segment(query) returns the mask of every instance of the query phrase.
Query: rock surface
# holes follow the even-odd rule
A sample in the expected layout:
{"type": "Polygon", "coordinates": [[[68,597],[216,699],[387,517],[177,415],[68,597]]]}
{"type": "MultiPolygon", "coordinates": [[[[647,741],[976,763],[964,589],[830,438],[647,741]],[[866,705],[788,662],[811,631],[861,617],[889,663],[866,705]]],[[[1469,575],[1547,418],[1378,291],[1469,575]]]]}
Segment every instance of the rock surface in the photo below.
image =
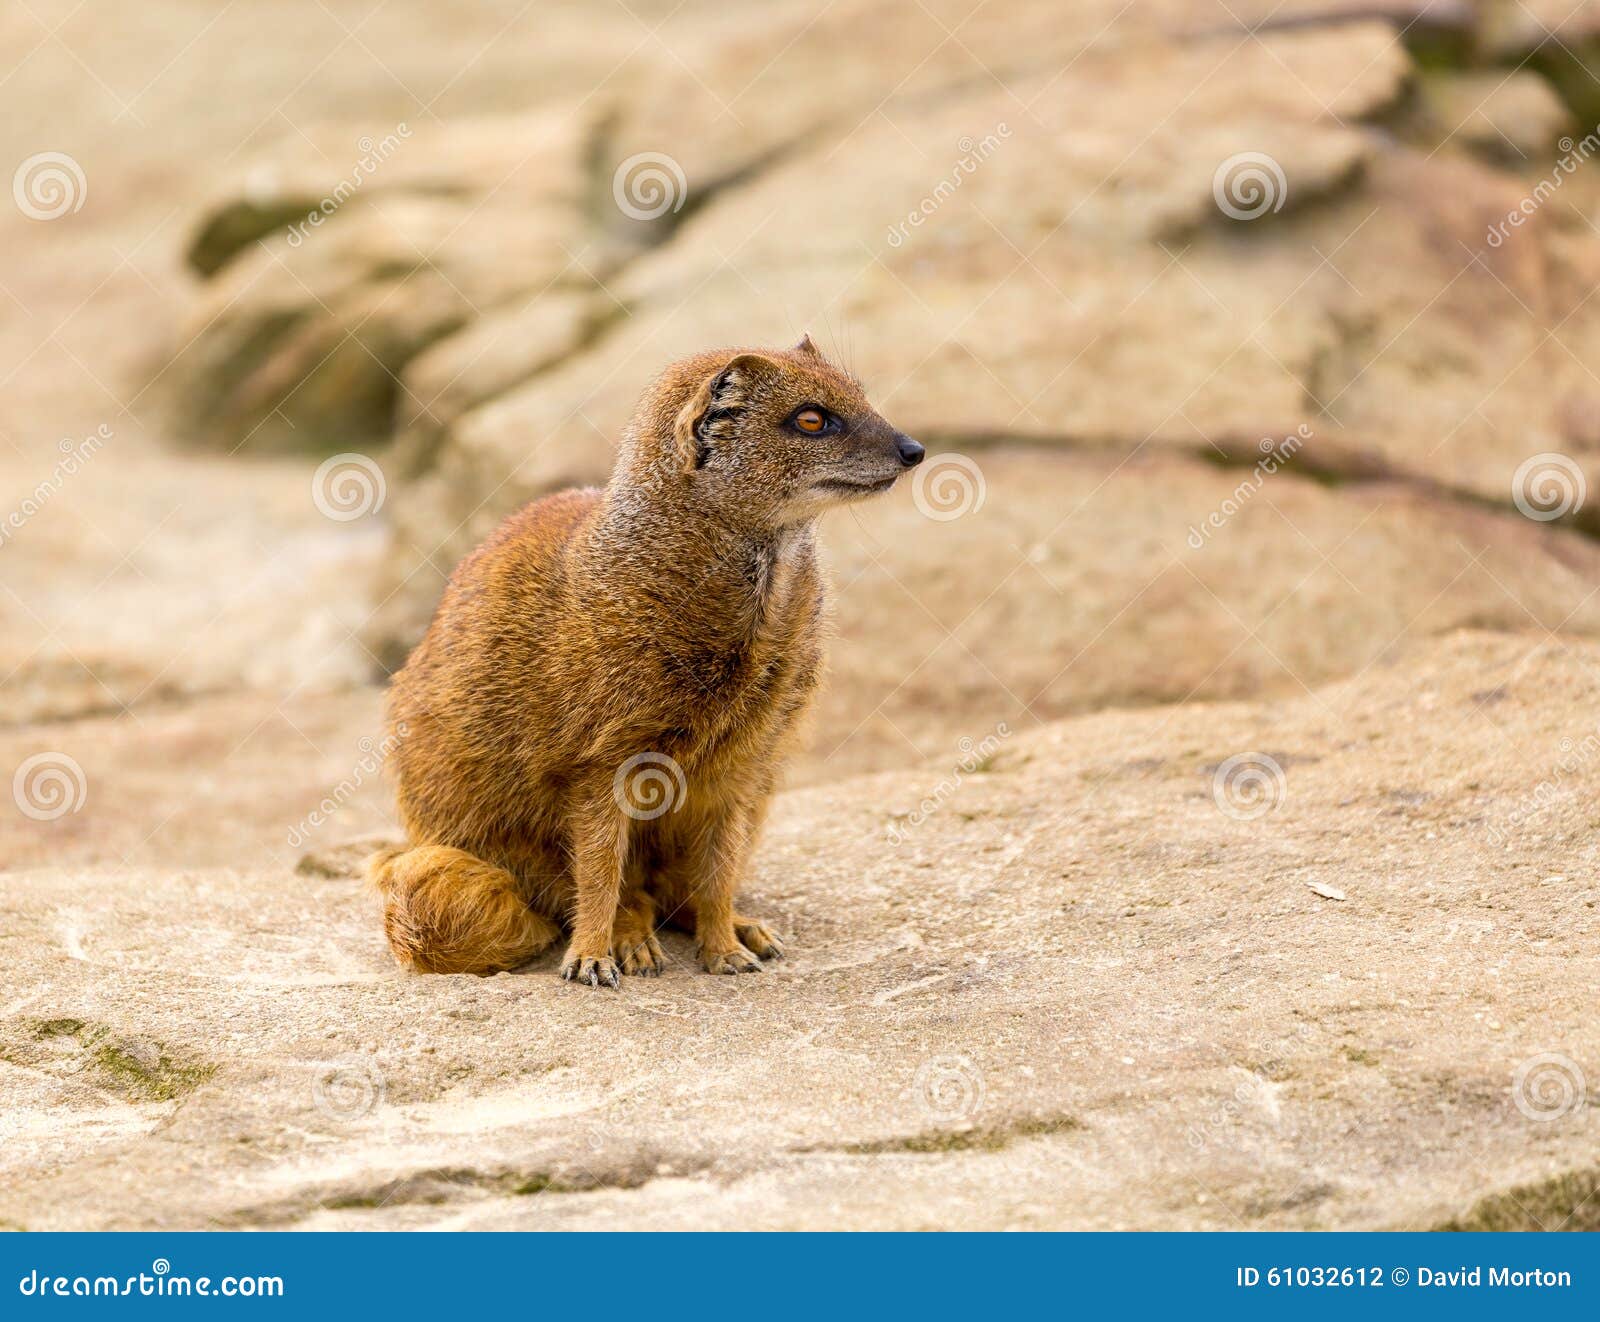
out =
{"type": "MultiPolygon", "coordinates": [[[[90,865],[103,807],[94,798],[71,819],[82,833],[38,869],[0,876],[13,1003],[0,1040],[0,1220],[26,1227],[557,1228],[1428,1227],[1449,1223],[1598,1228],[1593,1159],[1600,1116],[1584,1092],[1600,1064],[1600,911],[1592,874],[1600,646],[1529,635],[1458,634],[1288,701],[1102,713],[1001,736],[981,757],[783,795],[747,886],[750,907],[792,936],[793,957],[760,977],[714,978],[693,971],[685,939],[670,937],[667,975],[607,992],[561,984],[550,963],[491,979],[400,975],[386,959],[370,899],[356,879],[242,857],[230,868],[90,865]]],[[[276,779],[315,797],[323,770],[306,752],[279,763],[276,779]]],[[[251,708],[212,708],[207,727],[254,721],[251,708]]],[[[184,737],[174,724],[149,741],[158,756],[184,737]]],[[[183,787],[149,786],[149,813],[183,787]]]]}
{"type": "MultiPolygon", "coordinates": [[[[1527,484],[1523,462],[1552,452],[1593,481],[1600,307],[1585,296],[1600,274],[1600,242],[1589,223],[1600,184],[1556,165],[1557,136],[1572,119],[1542,72],[1485,70],[1480,62],[1520,41],[1497,7],[1303,5],[1232,15],[1224,7],[1087,5],[1065,22],[1054,5],[991,5],[967,24],[918,4],[863,1],[794,21],[785,44],[764,24],[720,34],[688,69],[671,61],[601,112],[458,128],[404,143],[395,175],[289,254],[269,245],[232,263],[195,314],[229,309],[188,354],[198,400],[238,380],[215,438],[253,446],[274,434],[291,384],[294,441],[405,439],[387,463],[406,488],[365,641],[390,666],[414,643],[449,566],[510,508],[555,486],[602,479],[639,390],[665,360],[712,342],[786,342],[808,327],[866,378],[886,411],[908,430],[962,449],[977,440],[1215,454],[1219,437],[1302,427],[1412,483],[1510,509],[1527,484]],[[526,211],[532,239],[484,273],[465,257],[526,211]],[[819,64],[837,68],[825,105],[783,90],[819,64]],[[830,58],[842,42],[882,45],[894,71],[830,58]],[[1422,82],[1405,38],[1428,56],[1447,38],[1462,49],[1422,82]],[[1553,173],[1527,224],[1505,224],[1553,173]],[[512,165],[548,146],[531,183],[512,165]],[[657,193],[621,168],[644,157],[657,193]],[[825,195],[828,225],[797,199],[825,195]]],[[[218,204],[204,234],[224,227],[234,201],[218,204]]],[[[296,181],[270,207],[308,191],[296,181]]]]}
{"type": "Polygon", "coordinates": [[[1519,72],[1508,75],[1496,71],[1444,74],[1423,80],[1421,89],[1424,112],[1443,142],[1456,137],[1482,155],[1513,168],[1550,157],[1573,118],[1548,82],[1533,73],[1519,72]]]}
{"type": "Polygon", "coordinates": [[[829,518],[822,534],[836,584],[835,641],[812,749],[794,775],[809,782],[951,753],[961,739],[980,740],[998,719],[1026,723],[1113,705],[1181,703],[1194,697],[1290,696],[1396,655],[1416,640],[1466,625],[1513,630],[1541,627],[1576,635],[1600,636],[1600,547],[1575,533],[1553,534],[1524,518],[1442,500],[1392,482],[1328,487],[1290,470],[1228,469],[1154,453],[1131,462],[1109,456],[1000,447],[927,462],[909,492],[829,518]]]}
{"type": "Polygon", "coordinates": [[[0,1226],[111,1226],[1004,1226],[1597,1228],[1594,830],[1600,670],[1596,233],[1599,6],[1563,0],[1155,0],[858,0],[733,11],[711,0],[377,7],[357,21],[310,0],[244,0],[211,13],[152,0],[133,22],[86,9],[50,24],[18,10],[0,160],[65,147],[88,181],[84,207],[47,223],[0,206],[0,624],[0,955],[0,1226]],[[671,934],[669,975],[607,994],[560,985],[548,961],[495,980],[401,977],[389,962],[357,864],[394,831],[375,676],[405,654],[453,563],[510,507],[555,485],[601,480],[637,389],[666,359],[714,341],[791,342],[808,329],[936,452],[916,482],[825,527],[837,605],[830,686],[745,888],[751,907],[793,937],[793,959],[757,978],[710,980],[671,934]]]}

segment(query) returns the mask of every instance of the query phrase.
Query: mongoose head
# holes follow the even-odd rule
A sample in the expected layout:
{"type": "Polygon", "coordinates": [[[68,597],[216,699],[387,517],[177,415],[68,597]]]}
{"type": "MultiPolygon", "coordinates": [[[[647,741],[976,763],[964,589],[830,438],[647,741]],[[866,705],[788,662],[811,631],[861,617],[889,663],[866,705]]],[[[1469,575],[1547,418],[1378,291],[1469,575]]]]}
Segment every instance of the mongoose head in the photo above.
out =
{"type": "Polygon", "coordinates": [[[669,368],[648,395],[630,439],[634,450],[653,450],[653,467],[676,483],[699,489],[720,509],[743,522],[778,528],[806,521],[830,507],[887,491],[901,474],[922,461],[925,448],[890,424],[869,403],[858,381],[826,360],[807,336],[789,350],[721,350],[687,359],[669,368]]]}

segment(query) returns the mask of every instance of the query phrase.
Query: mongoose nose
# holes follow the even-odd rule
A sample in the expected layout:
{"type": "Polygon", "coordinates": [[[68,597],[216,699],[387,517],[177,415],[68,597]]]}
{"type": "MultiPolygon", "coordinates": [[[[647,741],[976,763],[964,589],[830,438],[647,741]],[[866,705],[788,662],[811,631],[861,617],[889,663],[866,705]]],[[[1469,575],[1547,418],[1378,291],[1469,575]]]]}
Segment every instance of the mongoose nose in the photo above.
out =
{"type": "Polygon", "coordinates": [[[918,442],[902,433],[897,432],[895,439],[896,448],[901,462],[905,467],[914,467],[922,461],[925,455],[925,448],[918,442]]]}

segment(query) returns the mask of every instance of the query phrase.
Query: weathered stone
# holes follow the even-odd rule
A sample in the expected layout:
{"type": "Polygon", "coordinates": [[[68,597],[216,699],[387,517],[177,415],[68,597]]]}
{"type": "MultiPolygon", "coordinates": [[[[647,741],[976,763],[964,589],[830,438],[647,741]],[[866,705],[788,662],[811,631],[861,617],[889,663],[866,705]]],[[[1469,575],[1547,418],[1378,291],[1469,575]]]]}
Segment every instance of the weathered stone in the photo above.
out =
{"type": "Polygon", "coordinates": [[[1088,52],[1063,76],[996,91],[978,86],[902,120],[887,111],[830,146],[792,153],[713,198],[665,244],[627,267],[614,286],[631,311],[575,355],[464,415],[442,433],[437,462],[397,510],[400,528],[369,645],[392,664],[418,635],[448,567],[510,507],[560,485],[603,480],[634,399],[663,361],[709,343],[787,342],[805,328],[865,377],[887,413],[907,429],[955,447],[1007,437],[1137,452],[1153,445],[1210,454],[1262,423],[1341,437],[1409,481],[1513,507],[1513,480],[1524,459],[1584,436],[1584,403],[1593,387],[1584,364],[1600,342],[1600,313],[1582,295],[1600,273],[1600,244],[1567,225],[1565,207],[1586,197],[1587,180],[1567,181],[1561,203],[1497,244],[1489,227],[1518,206],[1529,185],[1454,148],[1430,157],[1339,121],[1389,106],[1408,73],[1403,51],[1383,27],[1359,24],[1281,32],[1232,51],[1210,43],[1142,51],[1130,77],[1118,52],[1088,52]],[[1259,150],[1263,197],[1225,195],[1232,206],[1263,206],[1259,220],[1231,220],[1212,191],[1223,160],[1259,150]],[[790,200],[826,177],[832,223],[822,234],[790,200]],[[1151,130],[1153,97],[1183,133],[1151,130]]]}
{"type": "Polygon", "coordinates": [[[580,349],[617,309],[603,294],[554,289],[535,293],[524,302],[486,315],[417,356],[404,369],[398,421],[404,452],[423,467],[433,463],[443,431],[465,412],[512,389],[580,349]]]}
{"type": "MultiPolygon", "coordinates": [[[[167,385],[181,431],[199,442],[228,449],[325,451],[386,440],[408,412],[397,408],[404,366],[431,344],[511,300],[564,289],[592,290],[621,257],[621,241],[588,231],[590,117],[550,115],[485,123],[474,121],[412,136],[378,167],[370,184],[310,222],[259,237],[222,267],[193,311],[167,385]]],[[[309,187],[298,172],[250,202],[256,213],[278,215],[304,197],[309,187]]],[[[250,228],[224,210],[197,240],[198,261],[217,263],[223,246],[217,234],[250,228]]]]}
{"type": "MultiPolygon", "coordinates": [[[[227,1226],[331,1228],[1391,1228],[1503,1225],[1513,1196],[1523,1225],[1589,1226],[1594,1110],[1582,1102],[1600,1050],[1595,892],[1585,873],[1600,760],[1590,755],[1600,648],[1539,633],[1458,635],[1292,699],[1089,716],[1010,735],[970,756],[782,796],[746,887],[751,909],[792,936],[790,959],[759,978],[711,978],[694,971],[687,939],[669,933],[666,976],[612,993],[561,985],[548,961],[496,979],[401,975],[384,952],[373,901],[358,884],[247,864],[225,870],[92,864],[83,844],[56,850],[47,869],[0,875],[0,902],[12,916],[5,1055],[0,1084],[9,1137],[0,1154],[0,1220],[24,1230],[227,1226]],[[108,1097],[84,1041],[124,1043],[142,1073],[108,1097]],[[1335,882],[1347,901],[1318,899],[1307,882],[1335,882]]],[[[214,755],[166,756],[183,730],[165,717],[145,729],[137,815],[182,811],[214,755]]],[[[302,740],[272,767],[273,781],[320,794],[321,763],[302,740]]],[[[217,744],[258,724],[255,708],[210,708],[217,744]]],[[[242,803],[239,840],[280,829],[242,803]]]]}
{"type": "Polygon", "coordinates": [[[1592,74],[1600,52],[1600,4],[1587,0],[1570,6],[1562,0],[1501,0],[1483,7],[1481,50],[1486,57],[1508,64],[1528,64],[1548,77],[1587,129],[1600,121],[1600,88],[1592,74]]]}
{"type": "Polygon", "coordinates": [[[356,636],[369,617],[368,586],[387,544],[381,510],[346,520],[330,519],[317,502],[324,489],[309,467],[280,460],[239,463],[164,453],[128,419],[119,419],[108,440],[18,527],[8,528],[0,553],[6,592],[0,594],[0,669],[5,691],[0,723],[65,720],[246,687],[266,692],[347,687],[369,678],[375,664],[356,636]]]}
{"type": "Polygon", "coordinates": [[[1420,80],[1422,111],[1438,141],[1457,140],[1485,157],[1513,168],[1544,164],[1552,154],[1560,137],[1572,124],[1571,114],[1547,81],[1533,73],[1490,71],[1476,72],[1445,72],[1427,76],[1420,80]]]}
{"type": "Polygon", "coordinates": [[[1555,451],[1600,481],[1595,165],[1585,147],[1595,5],[1346,0],[846,0],[816,12],[643,3],[636,13],[555,7],[510,23],[462,10],[419,46],[414,10],[261,29],[241,11],[112,28],[82,13],[15,71],[25,102],[54,108],[92,186],[83,212],[45,226],[10,211],[0,456],[26,525],[5,524],[0,775],[53,765],[82,788],[68,805],[0,814],[6,981],[0,1036],[0,1227],[1305,1227],[1596,1228],[1593,823],[1598,757],[1594,501],[1552,526],[1515,512],[1518,465],[1555,451]],[[359,856],[395,833],[368,636],[392,662],[418,633],[443,575],[509,506],[554,485],[602,479],[638,389],[666,360],[713,343],[791,343],[804,330],[862,373],[892,418],[975,463],[985,502],[965,512],[959,471],[827,520],[839,630],[816,739],[751,866],[743,899],[793,939],[791,960],[757,979],[706,979],[676,933],[667,977],[606,996],[557,984],[550,961],[496,980],[399,977],[385,948],[359,856]],[[157,391],[178,390],[198,439],[217,451],[370,449],[389,485],[382,509],[349,523],[319,508],[315,458],[172,453],[136,428],[157,391]],[[213,168],[281,129],[287,141],[220,187],[190,257],[212,276],[163,371],[173,237],[213,168]],[[1416,133],[1418,71],[1471,91],[1500,76],[1485,115],[1530,155],[1488,158],[1481,131],[1416,133]],[[362,133],[414,112],[416,126],[356,188],[346,187],[362,133]],[[55,438],[110,416],[117,439],[58,482],[55,438]],[[1541,127],[1551,105],[1527,71],[1549,80],[1578,115],[1571,153],[1541,127]],[[1256,477],[1260,441],[1305,425],[1291,468],[1256,477]],[[1217,201],[1219,165],[1253,152],[1258,191],[1217,201]],[[629,194],[615,172],[640,153],[667,195],[629,194]],[[84,67],[129,73],[115,124],[84,67]],[[307,81],[306,54],[321,40],[344,57],[307,81]]]}
{"type": "Polygon", "coordinates": [[[1328,680],[1381,664],[1425,637],[1467,625],[1509,629],[1542,627],[1600,636],[1600,603],[1590,594],[1600,572],[1600,548],[1575,533],[1555,538],[1523,517],[1465,508],[1389,482],[1330,489],[1287,471],[1225,470],[1188,460],[1061,456],[1046,451],[974,450],[960,463],[935,454],[925,463],[926,485],[829,519],[822,534],[837,585],[836,637],[812,751],[794,774],[808,783],[901,764],[907,756],[952,756],[961,743],[981,741],[1001,720],[1016,730],[1035,720],[1109,707],[1299,693],[1328,680]]]}

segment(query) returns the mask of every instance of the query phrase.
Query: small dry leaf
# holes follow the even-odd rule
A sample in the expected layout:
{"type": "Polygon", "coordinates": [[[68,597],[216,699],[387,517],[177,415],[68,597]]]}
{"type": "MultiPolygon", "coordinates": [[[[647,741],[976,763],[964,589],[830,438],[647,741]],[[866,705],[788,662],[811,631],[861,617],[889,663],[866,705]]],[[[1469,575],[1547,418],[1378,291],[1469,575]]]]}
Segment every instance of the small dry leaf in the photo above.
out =
{"type": "Polygon", "coordinates": [[[1314,894],[1327,899],[1338,901],[1343,901],[1347,898],[1344,892],[1336,888],[1317,881],[1306,882],[1308,887],[1314,894]]]}

